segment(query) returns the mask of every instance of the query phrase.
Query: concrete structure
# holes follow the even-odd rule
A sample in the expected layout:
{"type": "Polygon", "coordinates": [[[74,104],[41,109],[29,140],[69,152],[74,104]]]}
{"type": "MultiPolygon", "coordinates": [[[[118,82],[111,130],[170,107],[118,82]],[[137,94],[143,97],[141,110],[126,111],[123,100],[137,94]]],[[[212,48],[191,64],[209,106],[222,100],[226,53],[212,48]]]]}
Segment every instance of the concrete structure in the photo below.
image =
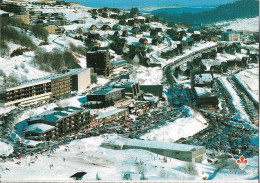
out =
{"type": "Polygon", "coordinates": [[[25,132],[25,138],[37,140],[47,140],[56,139],[65,135],[76,132],[85,127],[93,121],[96,116],[96,114],[86,109],[74,107],[68,106],[70,107],[60,108],[62,107],[57,107],[52,110],[47,111],[36,116],[30,117],[32,118],[27,119],[27,123],[29,124],[25,132]]]}
{"type": "Polygon", "coordinates": [[[125,98],[125,89],[123,88],[112,88],[114,89],[110,89],[100,90],[92,94],[88,95],[87,96],[87,101],[100,101],[104,104],[101,106],[106,107],[114,105],[115,101],[120,100],[124,98],[125,98]]]}
{"type": "Polygon", "coordinates": [[[228,29],[227,31],[222,33],[221,36],[221,40],[224,41],[240,41],[240,34],[238,32],[234,31],[231,30],[233,29],[228,29]]]}
{"type": "Polygon", "coordinates": [[[160,155],[177,159],[184,161],[193,162],[199,162],[203,161],[206,157],[206,148],[202,146],[198,146],[183,144],[165,142],[153,141],[142,140],[134,139],[122,138],[118,138],[113,140],[101,143],[103,147],[109,148],[117,150],[130,149],[141,149],[149,151],[160,155]]]}
{"type": "Polygon", "coordinates": [[[87,52],[86,59],[87,63],[87,67],[91,67],[95,70],[93,71],[99,75],[109,76],[109,75],[113,74],[113,69],[110,63],[110,53],[108,51],[104,50],[97,50],[99,51],[95,51],[87,52]]]}
{"type": "Polygon", "coordinates": [[[6,86],[2,86],[0,89],[0,107],[8,107],[21,104],[22,105],[28,104],[34,102],[43,100],[58,99],[63,96],[70,94],[72,90],[78,91],[82,91],[86,87],[90,85],[90,69],[73,69],[68,72],[64,74],[57,74],[46,77],[25,82],[14,85],[6,86]],[[73,85],[73,90],[72,88],[73,85]]]}
{"type": "Polygon", "coordinates": [[[139,100],[143,99],[143,93],[140,89],[140,87],[139,82],[135,80],[125,79],[121,79],[120,81],[113,86],[113,88],[124,88],[126,93],[126,96],[136,99],[141,99],[139,100]]]}
{"type": "Polygon", "coordinates": [[[194,91],[196,99],[196,103],[197,107],[201,107],[211,109],[209,108],[216,107],[218,106],[218,99],[216,95],[208,88],[194,87],[194,91]]]}
{"type": "Polygon", "coordinates": [[[30,17],[29,12],[22,12],[22,13],[12,16],[12,19],[19,20],[25,24],[29,25],[30,23],[30,17]]]}
{"type": "Polygon", "coordinates": [[[89,86],[90,88],[91,82],[91,70],[88,68],[86,68],[84,69],[79,70],[77,69],[70,70],[73,72],[74,70],[76,71],[72,74],[71,79],[72,77],[72,91],[77,91],[81,92],[85,91],[89,86]]]}

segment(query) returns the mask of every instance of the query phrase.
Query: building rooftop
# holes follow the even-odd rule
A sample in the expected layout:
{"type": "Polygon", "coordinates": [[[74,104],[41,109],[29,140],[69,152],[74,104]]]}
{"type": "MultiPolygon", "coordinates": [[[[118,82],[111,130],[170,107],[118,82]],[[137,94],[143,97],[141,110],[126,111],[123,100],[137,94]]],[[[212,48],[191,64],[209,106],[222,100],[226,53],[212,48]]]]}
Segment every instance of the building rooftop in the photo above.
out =
{"type": "Polygon", "coordinates": [[[36,116],[34,116],[28,119],[30,121],[37,121],[39,120],[48,122],[53,123],[55,123],[61,119],[67,116],[69,116],[78,112],[79,111],[83,111],[81,110],[87,111],[87,109],[80,108],[69,106],[68,107],[60,108],[62,107],[57,107],[52,110],[46,111],[36,116]]]}
{"type": "Polygon", "coordinates": [[[80,69],[72,69],[67,72],[63,74],[52,74],[52,75],[41,78],[28,81],[21,83],[16,84],[8,86],[2,86],[0,90],[0,91],[4,91],[8,89],[14,89],[24,87],[31,85],[35,85],[40,84],[47,82],[50,82],[52,80],[59,79],[57,78],[69,76],[75,74],[77,74],[86,70],[90,68],[82,68],[80,69]]]}
{"type": "Polygon", "coordinates": [[[89,95],[104,95],[117,91],[124,90],[120,88],[111,88],[113,89],[108,89],[100,90],[92,94],[89,95]]]}
{"type": "Polygon", "coordinates": [[[198,97],[202,97],[200,98],[206,97],[210,97],[215,96],[211,91],[209,88],[195,87],[194,88],[196,93],[198,97]]]}
{"type": "Polygon", "coordinates": [[[126,111],[128,109],[122,108],[113,108],[111,109],[99,112],[98,117],[95,119],[100,119],[110,116],[114,114],[116,114],[120,112],[126,111]]]}
{"type": "Polygon", "coordinates": [[[136,139],[132,139],[117,137],[119,138],[109,141],[105,142],[101,145],[106,144],[108,144],[122,146],[126,145],[140,147],[152,148],[161,149],[173,150],[180,151],[195,151],[203,147],[204,146],[199,146],[183,144],[173,143],[157,141],[141,140],[136,139]]]}
{"type": "Polygon", "coordinates": [[[46,131],[51,130],[56,128],[56,127],[49,125],[41,123],[37,123],[39,124],[33,124],[27,127],[25,132],[31,132],[35,133],[40,134],[46,131]]]}
{"type": "Polygon", "coordinates": [[[195,84],[205,84],[209,83],[213,81],[213,78],[211,74],[209,73],[204,73],[202,74],[195,74],[194,76],[194,80],[195,84]]]}

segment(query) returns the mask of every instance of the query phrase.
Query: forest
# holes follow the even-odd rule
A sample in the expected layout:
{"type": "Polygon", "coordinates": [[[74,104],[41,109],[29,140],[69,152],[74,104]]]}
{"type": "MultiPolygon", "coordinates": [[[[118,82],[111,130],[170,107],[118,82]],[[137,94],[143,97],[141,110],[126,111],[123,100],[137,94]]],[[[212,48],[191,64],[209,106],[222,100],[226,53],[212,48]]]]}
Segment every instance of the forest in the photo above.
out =
{"type": "Polygon", "coordinates": [[[252,18],[258,16],[259,9],[258,8],[258,1],[254,0],[240,0],[233,3],[232,3],[221,5],[209,11],[207,11],[196,13],[188,13],[174,14],[170,14],[167,12],[156,13],[155,15],[159,17],[163,18],[163,20],[168,22],[183,23],[181,22],[188,23],[212,23],[222,21],[234,20],[238,18],[252,18]]]}

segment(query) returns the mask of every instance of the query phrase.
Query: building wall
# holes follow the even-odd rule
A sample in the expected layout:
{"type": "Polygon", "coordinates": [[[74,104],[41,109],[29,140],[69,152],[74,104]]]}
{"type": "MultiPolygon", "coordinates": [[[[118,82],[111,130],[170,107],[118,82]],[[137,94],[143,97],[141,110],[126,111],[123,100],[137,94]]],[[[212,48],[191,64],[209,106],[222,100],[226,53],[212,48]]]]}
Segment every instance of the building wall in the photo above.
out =
{"type": "Polygon", "coordinates": [[[62,96],[70,93],[71,91],[71,80],[70,76],[64,76],[66,77],[62,77],[52,80],[51,83],[52,97],[54,98],[58,98],[62,96]]]}
{"type": "Polygon", "coordinates": [[[90,69],[88,69],[83,71],[78,74],[72,76],[72,90],[75,91],[83,92],[88,87],[91,85],[91,73],[90,69]]]}
{"type": "Polygon", "coordinates": [[[206,151],[205,147],[203,147],[197,150],[193,151],[180,151],[172,149],[162,149],[151,147],[143,147],[131,145],[122,145],[108,144],[104,143],[103,146],[108,148],[117,149],[115,150],[126,149],[141,149],[149,151],[154,153],[159,154],[163,156],[169,157],[177,159],[184,161],[193,162],[200,162],[206,158],[206,151]]]}
{"type": "Polygon", "coordinates": [[[48,32],[48,33],[52,34],[56,34],[56,29],[59,28],[55,25],[49,25],[44,27],[48,32]]]}

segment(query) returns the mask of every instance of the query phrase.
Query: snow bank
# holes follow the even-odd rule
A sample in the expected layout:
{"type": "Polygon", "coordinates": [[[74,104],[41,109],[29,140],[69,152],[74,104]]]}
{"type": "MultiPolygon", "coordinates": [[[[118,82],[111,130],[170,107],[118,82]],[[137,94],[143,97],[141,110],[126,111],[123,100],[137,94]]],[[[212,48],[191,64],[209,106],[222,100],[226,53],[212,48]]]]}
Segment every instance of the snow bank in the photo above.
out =
{"type": "Polygon", "coordinates": [[[103,135],[101,136],[88,138],[80,140],[73,140],[70,144],[62,146],[53,153],[49,154],[43,153],[43,155],[36,155],[39,157],[30,156],[17,160],[4,163],[0,161],[0,166],[8,169],[11,171],[5,171],[5,169],[0,169],[1,179],[3,181],[19,181],[17,180],[30,181],[38,180],[45,181],[74,181],[69,176],[81,171],[87,172],[87,175],[81,180],[86,181],[92,181],[96,180],[96,173],[100,177],[102,181],[117,181],[122,180],[125,173],[129,173],[132,180],[139,181],[141,176],[140,170],[143,170],[145,177],[149,180],[202,180],[202,177],[209,175],[201,172],[208,172],[206,171],[212,168],[208,165],[203,165],[195,162],[194,165],[198,170],[198,175],[190,175],[184,171],[184,166],[186,166],[186,162],[171,158],[167,158],[167,162],[163,162],[163,157],[147,151],[135,149],[127,150],[113,150],[100,147],[101,143],[105,140],[112,140],[118,136],[116,135],[103,135]],[[17,161],[22,162],[17,166],[17,161]],[[138,162],[143,162],[141,166],[138,162]],[[50,169],[50,164],[54,165],[50,169]]]}
{"type": "Polygon", "coordinates": [[[219,22],[215,24],[218,26],[223,26],[223,28],[228,29],[232,29],[238,31],[243,31],[258,32],[259,30],[259,20],[258,22],[259,17],[254,17],[256,18],[237,19],[234,21],[229,21],[219,22]]]}
{"type": "Polygon", "coordinates": [[[235,76],[238,80],[244,87],[248,92],[254,99],[256,101],[260,100],[259,99],[259,68],[253,68],[255,69],[250,69],[243,71],[242,71],[237,74],[235,74],[235,76]]]}
{"type": "Polygon", "coordinates": [[[13,147],[12,146],[0,141],[0,156],[7,156],[13,152],[13,147]]]}
{"type": "Polygon", "coordinates": [[[141,139],[155,140],[158,141],[173,142],[181,138],[185,138],[193,135],[197,133],[207,127],[207,122],[200,113],[190,108],[185,106],[183,108],[186,113],[187,117],[183,118],[179,118],[175,120],[172,122],[167,122],[167,124],[157,129],[152,130],[148,133],[142,136],[141,135],[141,139]]]}

